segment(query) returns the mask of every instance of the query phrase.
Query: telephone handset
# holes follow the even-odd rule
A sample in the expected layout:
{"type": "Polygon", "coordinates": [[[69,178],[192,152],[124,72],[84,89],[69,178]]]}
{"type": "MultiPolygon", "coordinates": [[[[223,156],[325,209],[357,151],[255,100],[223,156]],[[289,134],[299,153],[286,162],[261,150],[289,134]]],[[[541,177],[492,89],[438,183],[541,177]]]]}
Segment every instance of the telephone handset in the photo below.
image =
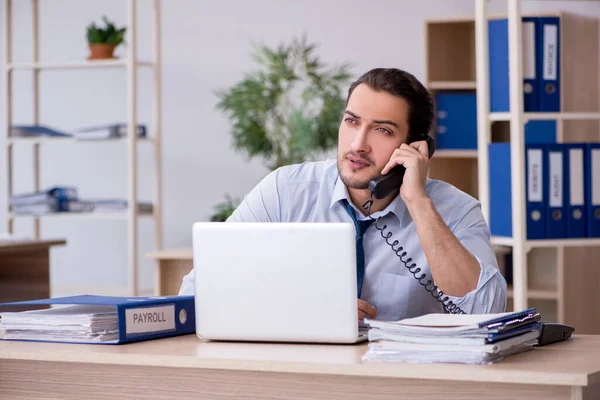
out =
{"type": "MultiPolygon", "coordinates": [[[[380,231],[381,235],[396,254],[405,267],[434,298],[443,305],[446,311],[453,314],[467,314],[456,305],[433,283],[432,279],[427,279],[426,274],[416,275],[421,271],[412,260],[412,258],[405,259],[407,252],[403,250],[403,246],[395,247],[399,245],[397,239],[390,243],[391,232],[383,233],[388,225],[379,226],[379,216],[373,225],[380,231]]],[[[368,186],[371,193],[371,199],[363,204],[363,209],[367,210],[369,218],[374,219],[371,215],[371,206],[373,202],[373,197],[381,199],[386,197],[401,186],[406,169],[401,164],[392,169],[385,175],[383,175],[370,181],[368,186]]],[[[416,140],[426,140],[428,147],[429,158],[432,157],[435,151],[435,141],[429,134],[416,140]]]]}
{"type": "MultiPolygon", "coordinates": [[[[369,189],[376,199],[381,199],[386,197],[401,186],[406,169],[401,164],[389,170],[387,174],[381,176],[374,179],[369,182],[369,189]]],[[[427,143],[429,156],[430,160],[435,151],[435,141],[432,136],[428,135],[424,137],[416,140],[425,140],[427,143]]]]}

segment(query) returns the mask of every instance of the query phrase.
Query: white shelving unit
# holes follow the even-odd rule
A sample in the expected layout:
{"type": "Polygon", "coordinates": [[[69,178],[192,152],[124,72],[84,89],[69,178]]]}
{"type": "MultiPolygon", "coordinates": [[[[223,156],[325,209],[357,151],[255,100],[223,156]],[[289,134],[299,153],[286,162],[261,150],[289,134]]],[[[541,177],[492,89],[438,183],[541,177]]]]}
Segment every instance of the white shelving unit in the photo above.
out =
{"type": "MultiPolygon", "coordinates": [[[[600,275],[600,270],[589,269],[589,264],[600,251],[600,239],[527,240],[526,227],[525,175],[524,171],[525,161],[524,127],[527,122],[533,120],[557,120],[557,138],[560,143],[575,130],[567,121],[589,121],[600,120],[600,112],[572,111],[573,108],[583,108],[581,102],[573,101],[571,83],[574,87],[582,82],[566,82],[562,76],[563,90],[562,95],[566,96],[565,87],[569,92],[569,106],[564,108],[565,100],[561,101],[563,113],[538,113],[524,112],[522,61],[522,18],[520,0],[507,0],[509,55],[509,86],[510,112],[490,113],[490,104],[488,50],[488,13],[486,0],[475,0],[475,37],[478,137],[478,168],[479,196],[485,216],[489,222],[489,188],[491,183],[488,178],[488,145],[491,141],[491,126],[493,122],[506,121],[510,123],[511,184],[513,237],[493,237],[493,244],[512,247],[513,286],[510,295],[513,300],[513,310],[521,310],[531,306],[531,300],[552,300],[557,302],[556,319],[561,322],[579,321],[587,333],[598,330],[598,311],[594,305],[594,299],[583,299],[585,291],[594,283],[586,283],[586,279],[592,282],[600,275]],[[528,253],[540,248],[536,256],[549,256],[555,260],[554,265],[556,280],[551,290],[529,288],[528,253]],[[592,270],[594,275],[565,278],[565,273],[573,275],[592,270]],[[569,315],[565,315],[566,296],[570,302],[569,315]],[[583,254],[578,259],[576,252],[583,254]],[[582,292],[576,292],[579,285],[582,292]],[[585,302],[591,302],[586,309],[585,302]]],[[[594,138],[598,140],[598,126],[587,126],[587,139],[594,138]]],[[[574,33],[578,24],[569,19],[569,37],[574,40],[574,33]]],[[[598,69],[597,53],[590,55],[591,65],[598,69]]],[[[597,37],[597,26],[595,22],[589,26],[595,27],[597,37]]],[[[573,45],[563,40],[563,46],[573,45]]],[[[593,103],[597,104],[599,99],[594,99],[593,103]]],[[[583,141],[578,137],[573,141],[583,141]]],[[[544,270],[543,274],[551,274],[544,270]]],[[[595,94],[598,88],[593,88],[595,94]]]]}
{"type": "Polygon", "coordinates": [[[58,213],[31,217],[34,221],[34,237],[40,237],[40,218],[62,218],[123,220],[127,223],[128,281],[127,294],[134,296],[139,295],[138,280],[138,231],[137,222],[139,218],[148,217],[154,219],[155,249],[162,249],[162,174],[161,137],[162,133],[161,104],[161,48],[160,43],[161,33],[160,0],[153,0],[153,50],[152,61],[137,61],[137,23],[136,18],[137,0],[127,0],[128,21],[127,26],[127,55],[125,59],[105,60],[77,60],[61,63],[43,62],[39,60],[39,0],[33,0],[32,24],[33,28],[33,55],[32,62],[22,63],[14,63],[12,57],[12,0],[5,0],[3,28],[4,48],[3,96],[6,143],[6,168],[1,168],[6,172],[4,177],[7,187],[7,230],[12,233],[14,219],[22,216],[12,214],[10,208],[10,199],[13,193],[13,145],[20,143],[30,144],[33,148],[34,170],[34,190],[40,190],[40,147],[50,145],[101,145],[105,143],[119,143],[127,147],[127,178],[128,190],[126,198],[129,206],[125,212],[87,213],[58,213]],[[133,132],[138,123],[137,108],[137,84],[138,68],[153,69],[153,121],[154,135],[150,138],[139,139],[136,134],[128,134],[125,139],[98,141],[80,141],[70,138],[16,138],[8,137],[12,123],[12,72],[16,70],[33,70],[33,124],[39,124],[39,77],[42,72],[58,70],[109,68],[122,68],[127,70],[127,118],[128,132],[133,132]],[[137,212],[137,207],[131,207],[138,203],[137,166],[138,146],[144,143],[154,146],[154,157],[155,161],[153,207],[152,214],[142,214],[137,212]]]}
{"type": "MultiPolygon", "coordinates": [[[[488,143],[510,142],[512,158],[511,168],[513,213],[505,217],[511,219],[515,232],[509,237],[492,237],[501,271],[508,276],[507,254],[512,253],[513,285],[509,286],[508,310],[537,307],[545,320],[571,324],[581,333],[600,333],[600,308],[593,306],[600,303],[600,293],[595,288],[600,279],[600,270],[596,265],[600,255],[600,240],[596,238],[545,240],[527,240],[525,233],[525,190],[524,171],[524,136],[526,122],[537,120],[555,120],[557,142],[600,142],[600,43],[599,38],[600,22],[597,18],[562,10],[532,14],[531,16],[554,16],[560,19],[561,101],[561,112],[523,112],[521,58],[520,38],[521,16],[519,0],[508,0],[508,13],[487,15],[487,0],[475,0],[476,15],[427,19],[424,26],[425,50],[425,83],[434,95],[446,92],[459,92],[475,94],[477,101],[477,148],[460,150],[438,148],[430,166],[430,177],[448,182],[479,200],[486,219],[490,223],[489,169],[488,143]],[[510,112],[490,112],[488,26],[488,20],[509,17],[510,99],[510,112]]],[[[438,133],[434,126],[432,134],[438,133]]]]}

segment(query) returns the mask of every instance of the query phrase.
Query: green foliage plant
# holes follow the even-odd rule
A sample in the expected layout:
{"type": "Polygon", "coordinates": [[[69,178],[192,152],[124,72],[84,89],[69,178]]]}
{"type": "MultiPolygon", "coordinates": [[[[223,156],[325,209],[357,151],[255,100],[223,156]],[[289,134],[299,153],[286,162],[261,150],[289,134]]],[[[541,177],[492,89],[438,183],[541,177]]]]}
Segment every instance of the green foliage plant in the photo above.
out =
{"type": "MultiPolygon", "coordinates": [[[[231,133],[234,150],[245,152],[249,158],[262,157],[269,169],[274,170],[282,166],[307,161],[316,155],[336,147],[339,125],[345,105],[345,93],[350,75],[348,63],[328,68],[316,54],[317,44],[307,42],[306,34],[300,38],[295,38],[288,44],[283,43],[274,48],[261,44],[253,44],[254,50],[252,57],[260,68],[246,74],[242,80],[229,88],[216,91],[218,101],[216,108],[227,116],[231,125],[231,133]]],[[[235,208],[237,203],[227,196],[227,201],[218,205],[216,214],[210,220],[225,221],[235,208]]]]}
{"type": "Polygon", "coordinates": [[[260,156],[265,160],[269,169],[273,170],[281,166],[306,161],[316,153],[326,151],[336,146],[339,123],[345,104],[344,92],[350,76],[348,63],[328,69],[316,54],[317,45],[307,42],[306,34],[299,38],[294,38],[290,44],[281,44],[276,48],[270,48],[265,45],[255,45],[254,59],[261,68],[248,74],[239,82],[229,89],[217,91],[218,100],[217,109],[225,113],[230,121],[234,148],[239,151],[245,151],[250,158],[260,156]]]}
{"type": "Polygon", "coordinates": [[[89,44],[105,44],[114,45],[115,47],[124,42],[124,37],[127,28],[125,27],[117,29],[113,23],[108,20],[106,16],[102,17],[106,27],[98,27],[93,21],[87,28],[87,40],[89,44]]]}

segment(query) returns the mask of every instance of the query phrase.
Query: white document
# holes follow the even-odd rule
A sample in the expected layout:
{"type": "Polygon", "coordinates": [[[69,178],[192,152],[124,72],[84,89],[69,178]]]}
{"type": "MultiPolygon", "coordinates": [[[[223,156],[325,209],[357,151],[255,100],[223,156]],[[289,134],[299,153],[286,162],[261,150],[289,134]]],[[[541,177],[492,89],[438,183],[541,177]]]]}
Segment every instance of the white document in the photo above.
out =
{"type": "Polygon", "coordinates": [[[431,327],[440,327],[449,328],[453,327],[464,328],[476,328],[481,323],[511,314],[510,311],[506,313],[488,314],[458,314],[432,313],[413,318],[409,318],[394,322],[393,324],[410,326],[431,327]]]}
{"type": "Polygon", "coordinates": [[[366,361],[431,363],[443,362],[452,363],[481,364],[492,363],[504,357],[531,349],[538,341],[540,330],[535,318],[529,323],[522,318],[531,316],[530,312],[522,313],[507,312],[492,314],[457,314],[433,313],[413,318],[409,318],[398,321],[382,321],[366,319],[365,323],[370,327],[368,334],[369,348],[362,359],[366,361]],[[523,323],[526,325],[515,325],[497,336],[498,329],[495,322],[509,324],[513,322],[523,323]]]}
{"type": "Polygon", "coordinates": [[[116,307],[112,306],[92,305],[71,305],[73,306],[56,307],[45,309],[20,312],[5,312],[0,314],[0,338],[5,339],[28,340],[58,340],[68,342],[104,342],[115,341],[118,337],[118,319],[116,307]]]}
{"type": "MultiPolygon", "coordinates": [[[[527,342],[538,339],[540,332],[536,330],[517,336],[493,343],[485,344],[462,344],[458,347],[461,352],[497,353],[501,351],[505,351],[516,345],[520,345],[527,342]]],[[[383,350],[407,350],[427,352],[448,351],[454,350],[445,343],[415,343],[383,340],[369,344],[371,348],[383,350]]]]}

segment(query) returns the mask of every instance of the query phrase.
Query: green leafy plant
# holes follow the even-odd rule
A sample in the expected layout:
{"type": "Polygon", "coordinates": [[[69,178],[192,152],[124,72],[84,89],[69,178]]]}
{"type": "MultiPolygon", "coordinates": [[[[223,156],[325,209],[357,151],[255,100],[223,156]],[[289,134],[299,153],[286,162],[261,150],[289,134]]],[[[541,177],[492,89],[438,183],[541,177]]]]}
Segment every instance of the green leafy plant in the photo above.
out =
{"type": "Polygon", "coordinates": [[[233,212],[239,203],[239,199],[234,199],[227,195],[226,196],[226,200],[223,202],[216,205],[216,212],[211,218],[211,222],[225,222],[227,219],[233,212]]]}
{"type": "Polygon", "coordinates": [[[219,101],[216,108],[226,113],[231,122],[233,142],[235,149],[245,151],[249,157],[262,156],[271,170],[285,165],[304,161],[316,152],[329,150],[336,145],[338,128],[345,103],[343,92],[350,76],[347,64],[327,69],[315,53],[316,44],[307,43],[306,35],[299,39],[294,39],[290,45],[281,44],[276,50],[263,45],[255,45],[256,50],[253,56],[262,69],[246,75],[244,79],[229,89],[217,91],[219,101]]]}
{"type": "Polygon", "coordinates": [[[117,29],[114,24],[109,21],[104,15],[102,18],[105,24],[104,28],[97,27],[93,21],[87,28],[87,39],[89,44],[111,44],[117,46],[124,42],[124,36],[127,28],[125,27],[117,29]]]}
{"type": "Polygon", "coordinates": [[[330,150],[336,146],[339,123],[345,104],[344,92],[350,76],[348,63],[328,68],[316,54],[317,44],[307,42],[306,34],[299,38],[294,38],[290,44],[281,44],[276,48],[254,44],[253,58],[261,68],[245,75],[244,79],[228,89],[215,92],[219,99],[216,108],[226,114],[232,124],[231,131],[234,149],[244,151],[249,158],[262,157],[269,169],[273,170],[284,165],[298,163],[309,160],[316,154],[330,150]]]}

